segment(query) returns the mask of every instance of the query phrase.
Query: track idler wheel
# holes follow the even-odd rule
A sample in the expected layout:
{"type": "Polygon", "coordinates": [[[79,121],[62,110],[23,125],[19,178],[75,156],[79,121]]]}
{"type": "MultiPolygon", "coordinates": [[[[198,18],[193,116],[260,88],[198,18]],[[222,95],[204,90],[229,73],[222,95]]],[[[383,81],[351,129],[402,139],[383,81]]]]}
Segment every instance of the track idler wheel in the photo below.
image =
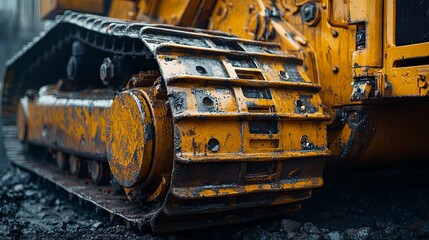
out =
{"type": "Polygon", "coordinates": [[[119,184],[125,188],[128,198],[132,201],[148,199],[154,199],[152,195],[158,192],[159,185],[162,181],[163,174],[171,172],[173,147],[171,115],[167,114],[167,110],[165,101],[155,99],[152,88],[138,88],[119,93],[115,98],[110,109],[110,117],[108,126],[107,143],[107,156],[111,171],[119,184]]]}

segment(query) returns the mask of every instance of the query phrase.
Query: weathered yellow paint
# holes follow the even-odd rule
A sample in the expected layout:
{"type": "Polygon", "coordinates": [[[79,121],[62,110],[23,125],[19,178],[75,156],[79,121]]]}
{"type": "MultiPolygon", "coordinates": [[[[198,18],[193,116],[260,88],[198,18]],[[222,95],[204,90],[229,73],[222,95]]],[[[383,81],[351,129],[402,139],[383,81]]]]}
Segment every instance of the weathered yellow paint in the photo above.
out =
{"type": "MultiPolygon", "coordinates": [[[[151,1],[113,1],[108,15],[115,18],[194,27],[201,26],[231,34],[245,39],[240,39],[199,30],[159,27],[170,34],[187,32],[182,36],[195,42],[185,44],[169,41],[156,45],[154,39],[149,39],[156,50],[153,56],[159,67],[148,81],[137,84],[131,80],[125,88],[100,98],[101,92],[80,92],[74,97],[64,96],[53,86],[41,90],[35,99],[23,98],[18,109],[17,120],[20,140],[47,146],[55,153],[61,151],[89,158],[109,161],[111,171],[132,201],[153,201],[166,195],[168,185],[174,198],[171,204],[177,207],[183,199],[229,198],[228,208],[239,204],[237,198],[250,194],[271,193],[274,199],[262,201],[265,205],[283,204],[308,198],[313,188],[322,186],[323,160],[332,154],[332,162],[363,163],[376,159],[398,160],[402,158],[428,156],[427,151],[422,151],[426,138],[419,132],[427,130],[424,121],[429,111],[424,98],[428,93],[429,64],[414,66],[402,66],[404,60],[429,56],[429,43],[395,46],[395,4],[393,0],[360,1],[356,0],[284,1],[258,0],[224,1],[155,0],[151,1]],[[311,21],[302,20],[301,11],[306,4],[314,4],[316,13],[311,21]],[[358,34],[365,38],[364,45],[357,46],[358,34]],[[410,102],[402,102],[402,97],[414,97],[410,102]],[[304,192],[303,196],[295,195],[293,190],[304,192]],[[409,112],[418,113],[419,117],[408,116],[409,112]],[[423,104],[419,107],[409,106],[418,102],[423,104]]],[[[82,9],[98,13],[101,2],[92,6],[71,4],[60,8],[82,9]]],[[[154,38],[159,30],[153,27],[154,38]]],[[[141,36],[143,41],[151,37],[141,36]]]]}
{"type": "MultiPolygon", "coordinates": [[[[241,56],[230,59],[231,51],[227,49],[217,49],[166,43],[162,46],[173,51],[164,50],[156,56],[168,94],[168,104],[161,93],[156,99],[150,87],[128,84],[126,89],[110,97],[110,103],[103,113],[83,105],[62,105],[48,109],[48,115],[39,116],[34,112],[45,109],[41,103],[42,95],[30,103],[29,112],[37,118],[27,120],[29,125],[39,125],[31,128],[30,141],[47,141],[41,134],[46,124],[57,125],[62,129],[69,129],[64,140],[67,144],[60,150],[73,153],[77,148],[88,156],[96,152],[107,159],[112,173],[125,190],[130,200],[152,200],[163,194],[163,185],[181,186],[184,193],[208,184],[219,190],[205,189],[198,193],[201,197],[228,196],[258,192],[277,192],[296,188],[309,190],[321,186],[322,182],[314,183],[313,178],[320,178],[325,158],[331,154],[327,148],[326,123],[330,116],[326,114],[319,94],[320,86],[314,66],[316,64],[313,51],[306,39],[287,22],[267,22],[262,15],[249,17],[251,28],[256,28],[258,20],[270,30],[284,33],[277,42],[281,44],[256,43],[251,40],[239,40],[256,48],[247,52],[252,55],[252,61],[241,56]],[[217,165],[220,171],[228,177],[228,184],[217,181],[219,172],[204,173],[209,166],[217,165]],[[209,70],[216,78],[202,75],[197,67],[209,70]],[[104,148],[94,147],[91,143],[94,139],[105,144],[104,148]],[[302,174],[294,169],[301,169],[302,163],[311,166],[302,174]],[[209,146],[212,140],[218,141],[214,149],[209,146]],[[266,182],[280,182],[280,186],[272,186],[266,182]],[[293,38],[285,36],[293,30],[295,34],[293,38]],[[231,183],[238,185],[238,189],[227,187],[231,183]],[[174,97],[182,99],[176,107],[174,97]],[[169,171],[173,170],[171,184],[169,171]],[[193,167],[195,171],[183,173],[193,167]],[[255,94],[266,94],[263,96],[251,96],[255,94]],[[211,51],[212,55],[207,55],[206,51],[211,51]],[[172,139],[174,126],[174,144],[172,139]],[[165,105],[171,108],[168,112],[165,105]]],[[[139,4],[141,12],[146,13],[152,21],[179,25],[194,26],[205,22],[199,18],[215,1],[152,1],[139,4]],[[191,9],[199,9],[195,15],[191,9]]],[[[113,2],[108,16],[127,19],[131,2],[113,2]]],[[[200,39],[208,38],[214,44],[222,44],[210,34],[197,31],[200,39]]],[[[254,35],[264,39],[267,33],[259,29],[254,35]]],[[[264,11],[263,1],[258,1],[257,11],[264,11]]],[[[159,81],[154,88],[162,91],[159,81]]]]}
{"type": "Polygon", "coordinates": [[[429,75],[429,63],[425,62],[416,66],[401,66],[401,61],[429,56],[429,43],[422,43],[400,46],[396,46],[394,36],[395,36],[396,8],[394,1],[386,1],[384,7],[385,20],[384,24],[385,34],[383,34],[383,47],[384,51],[383,72],[386,76],[389,85],[386,85],[384,81],[382,86],[389,89],[385,96],[390,97],[412,96],[414,97],[423,96],[427,96],[428,89],[426,84],[419,84],[419,79],[423,78],[428,79],[429,75]]]}
{"type": "MultiPolygon", "coordinates": [[[[107,124],[106,120],[109,115],[109,108],[113,97],[113,93],[108,91],[102,92],[97,90],[93,92],[82,92],[77,94],[78,98],[71,98],[66,94],[57,94],[56,86],[49,86],[41,89],[37,97],[33,100],[24,100],[25,104],[21,104],[27,114],[25,118],[27,129],[24,133],[26,134],[26,141],[43,144],[56,149],[68,149],[88,157],[98,159],[105,159],[105,142],[106,140],[105,131],[107,124]],[[98,94],[97,98],[91,97],[94,93],[98,94]]],[[[23,128],[25,124],[21,124],[23,128]]]]}
{"type": "MultiPolygon", "coordinates": [[[[400,60],[429,56],[429,43],[422,43],[403,46],[395,46],[395,1],[389,0],[364,1],[354,0],[347,1],[335,0],[313,1],[320,14],[319,22],[315,24],[308,24],[303,22],[299,11],[305,3],[282,1],[276,5],[281,17],[275,20],[264,21],[265,9],[272,9],[272,1],[258,0],[248,0],[240,3],[233,1],[218,1],[213,12],[209,27],[238,35],[244,38],[265,40],[280,43],[285,51],[291,54],[296,54],[304,59],[306,73],[314,83],[320,83],[321,87],[320,97],[333,122],[341,119],[341,106],[350,105],[362,106],[366,102],[358,101],[350,101],[353,90],[352,83],[361,79],[374,78],[374,84],[355,85],[355,91],[360,90],[365,91],[363,99],[374,99],[371,104],[377,104],[374,100],[394,97],[396,102],[401,102],[400,97],[412,97],[427,96],[429,89],[427,81],[429,77],[429,64],[403,67],[400,60]],[[366,41],[364,47],[357,49],[356,44],[357,29],[364,29],[366,41]],[[262,28],[256,29],[253,19],[259,19],[262,28]],[[267,35],[261,34],[262,29],[267,35]]],[[[328,128],[329,146],[335,160],[344,159],[363,159],[358,155],[363,154],[368,158],[374,154],[379,155],[382,147],[349,152],[349,143],[356,141],[357,131],[351,131],[349,126],[340,124],[340,127],[332,125],[328,128]]],[[[377,115],[382,113],[371,112],[373,117],[365,120],[377,125],[374,121],[386,122],[391,120],[377,115]]],[[[369,138],[384,139],[380,132],[373,134],[368,129],[367,136],[360,136],[369,138]]],[[[402,156],[402,148],[395,148],[395,152],[402,156]]],[[[422,99],[413,99],[414,103],[427,101],[422,99]]],[[[415,145],[419,145],[415,139],[409,139],[415,145]]],[[[404,114],[402,109],[398,110],[397,114],[404,114]]],[[[384,142],[376,140],[380,145],[384,142]]]]}
{"type": "Polygon", "coordinates": [[[137,18],[144,21],[150,21],[167,24],[191,27],[205,27],[206,21],[209,16],[214,4],[217,0],[157,0],[153,1],[149,0],[143,0],[138,2],[139,10],[137,18]]]}
{"type": "Polygon", "coordinates": [[[153,123],[151,114],[148,106],[142,95],[139,91],[126,91],[117,95],[114,100],[110,109],[108,139],[106,142],[109,164],[113,174],[119,183],[125,187],[134,187],[141,183],[147,175],[152,160],[153,144],[153,130],[153,123]]]}
{"type": "Polygon", "coordinates": [[[137,15],[137,5],[136,1],[130,0],[112,0],[108,1],[102,0],[87,0],[83,1],[77,0],[40,0],[40,16],[43,18],[52,18],[66,10],[72,10],[76,11],[101,15],[105,14],[113,18],[123,19],[130,20],[135,20],[137,15]]]}
{"type": "MultiPolygon", "coordinates": [[[[322,87],[320,94],[323,102],[329,109],[336,106],[346,104],[351,104],[349,100],[352,89],[351,83],[352,79],[352,62],[351,53],[353,52],[354,44],[355,27],[351,25],[348,29],[337,27],[333,27],[327,24],[327,1],[315,2],[320,12],[320,18],[319,23],[313,26],[304,24],[301,19],[301,15],[297,11],[302,4],[299,5],[292,2],[285,4],[277,4],[278,9],[283,17],[276,21],[272,20],[266,21],[262,19],[265,14],[265,8],[271,8],[271,1],[248,0],[246,1],[241,1],[234,4],[234,1],[227,1],[231,4],[225,4],[221,1],[218,1],[213,12],[225,12],[225,14],[218,16],[213,14],[210,23],[210,28],[232,33],[245,38],[277,42],[282,45],[282,49],[288,53],[300,56],[304,59],[305,70],[310,79],[313,83],[319,83],[322,87]],[[266,33],[271,36],[269,40],[261,33],[256,33],[265,29],[262,25],[258,30],[254,27],[250,26],[252,18],[260,18],[259,23],[267,25],[267,29],[266,33]],[[333,67],[338,67],[338,72],[333,72],[333,67]],[[333,35],[333,31],[337,32],[336,38],[333,35]]],[[[334,10],[333,17],[341,20],[334,20],[344,22],[340,19],[347,19],[342,14],[346,12],[341,4],[341,10],[334,10]]],[[[339,9],[338,4],[344,1],[335,1],[334,9],[339,9]]]]}
{"type": "Polygon", "coordinates": [[[134,88],[120,93],[116,96],[110,109],[110,115],[108,119],[107,142],[106,140],[107,152],[107,157],[112,173],[120,184],[125,187],[128,195],[136,195],[129,198],[141,200],[153,200],[157,197],[165,193],[164,185],[168,184],[169,177],[164,177],[169,175],[172,162],[167,160],[172,158],[172,132],[171,119],[167,114],[167,110],[164,102],[156,99],[153,94],[153,90],[149,88],[134,88]]]}
{"type": "Polygon", "coordinates": [[[97,14],[102,14],[103,12],[104,0],[88,0],[82,1],[60,0],[40,0],[40,17],[45,18],[52,18],[59,13],[65,10],[72,10],[97,14]]]}
{"type": "Polygon", "coordinates": [[[108,16],[114,18],[129,20],[135,20],[137,15],[137,5],[135,1],[129,0],[113,0],[111,3],[109,13],[108,11],[108,16]]]}
{"type": "Polygon", "coordinates": [[[208,198],[222,196],[234,196],[241,195],[258,192],[269,191],[269,190],[278,191],[292,189],[296,190],[301,189],[306,189],[319,187],[323,185],[323,178],[315,178],[313,179],[302,180],[295,182],[285,182],[278,184],[253,184],[242,186],[230,187],[210,188],[210,186],[198,188],[191,188],[181,189],[177,188],[173,189],[173,192],[176,197],[185,199],[190,198],[208,198]]]}

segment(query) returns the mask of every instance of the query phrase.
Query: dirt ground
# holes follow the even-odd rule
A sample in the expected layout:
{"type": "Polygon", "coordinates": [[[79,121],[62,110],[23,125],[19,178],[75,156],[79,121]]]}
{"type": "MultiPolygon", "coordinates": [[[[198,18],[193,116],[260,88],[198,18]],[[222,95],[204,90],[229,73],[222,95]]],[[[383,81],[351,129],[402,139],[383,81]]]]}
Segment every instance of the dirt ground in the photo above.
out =
{"type": "Polygon", "coordinates": [[[139,232],[135,230],[127,230],[124,224],[117,222],[110,222],[107,216],[93,212],[92,208],[79,206],[78,201],[69,201],[65,194],[57,191],[51,186],[45,185],[27,173],[12,167],[7,163],[0,167],[0,239],[144,239],[304,239],[429,239],[429,189],[426,185],[429,181],[429,167],[416,169],[400,167],[393,167],[389,169],[371,169],[348,171],[336,171],[328,169],[325,175],[325,186],[314,191],[312,199],[304,203],[301,211],[285,215],[278,218],[262,220],[246,224],[163,235],[155,235],[149,232],[139,232]]]}

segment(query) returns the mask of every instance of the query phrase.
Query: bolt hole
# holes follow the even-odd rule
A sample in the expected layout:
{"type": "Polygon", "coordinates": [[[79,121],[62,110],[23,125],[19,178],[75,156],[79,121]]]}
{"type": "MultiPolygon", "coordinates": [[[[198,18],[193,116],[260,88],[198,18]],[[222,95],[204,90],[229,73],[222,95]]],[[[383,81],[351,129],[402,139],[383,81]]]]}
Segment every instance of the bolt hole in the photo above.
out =
{"type": "Polygon", "coordinates": [[[301,138],[301,146],[304,148],[308,148],[310,145],[309,139],[307,135],[303,135],[301,138]]]}
{"type": "Polygon", "coordinates": [[[305,112],[306,108],[306,106],[305,106],[303,101],[299,99],[297,100],[296,101],[296,105],[299,110],[299,111],[304,112],[305,112]]]}
{"type": "Polygon", "coordinates": [[[279,75],[282,81],[283,80],[288,80],[289,79],[289,75],[284,71],[280,71],[279,74],[279,75]]]}
{"type": "Polygon", "coordinates": [[[203,67],[201,66],[197,66],[196,69],[199,73],[204,75],[207,74],[207,70],[203,67]]]}
{"type": "Polygon", "coordinates": [[[220,142],[215,138],[210,138],[208,142],[207,147],[210,151],[214,152],[218,152],[220,148],[220,142]]]}
{"type": "Polygon", "coordinates": [[[211,108],[213,107],[214,103],[214,101],[209,97],[204,97],[202,101],[205,106],[211,108]]]}

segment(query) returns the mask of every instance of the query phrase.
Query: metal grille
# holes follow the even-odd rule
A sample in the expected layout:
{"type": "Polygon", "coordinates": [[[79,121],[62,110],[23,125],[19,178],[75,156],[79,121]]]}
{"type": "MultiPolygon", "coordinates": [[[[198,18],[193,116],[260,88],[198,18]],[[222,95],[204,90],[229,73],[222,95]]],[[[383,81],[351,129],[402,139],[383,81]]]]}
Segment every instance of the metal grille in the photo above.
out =
{"type": "Polygon", "coordinates": [[[399,46],[420,43],[429,42],[429,1],[427,0],[412,1],[408,0],[396,0],[396,45],[399,46]]]}

